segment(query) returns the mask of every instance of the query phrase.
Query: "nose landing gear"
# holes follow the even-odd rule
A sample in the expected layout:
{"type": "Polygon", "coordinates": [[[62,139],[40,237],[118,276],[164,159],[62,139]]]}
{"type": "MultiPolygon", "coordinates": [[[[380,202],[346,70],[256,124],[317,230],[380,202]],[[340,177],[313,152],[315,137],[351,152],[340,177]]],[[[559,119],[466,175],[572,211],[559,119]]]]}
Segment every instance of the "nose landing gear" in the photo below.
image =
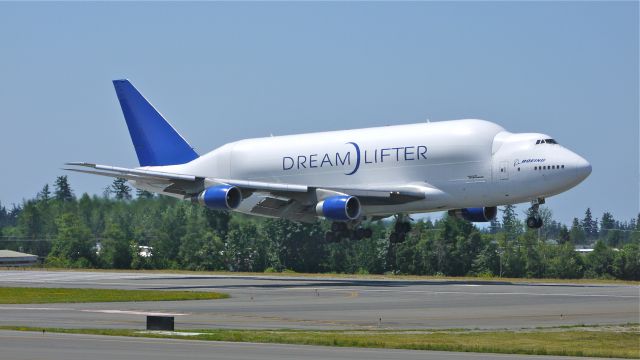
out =
{"type": "Polygon", "coordinates": [[[538,212],[540,204],[545,204],[545,198],[540,198],[532,202],[532,205],[529,212],[530,214],[526,221],[527,227],[533,229],[537,229],[543,226],[543,221],[538,212]]]}

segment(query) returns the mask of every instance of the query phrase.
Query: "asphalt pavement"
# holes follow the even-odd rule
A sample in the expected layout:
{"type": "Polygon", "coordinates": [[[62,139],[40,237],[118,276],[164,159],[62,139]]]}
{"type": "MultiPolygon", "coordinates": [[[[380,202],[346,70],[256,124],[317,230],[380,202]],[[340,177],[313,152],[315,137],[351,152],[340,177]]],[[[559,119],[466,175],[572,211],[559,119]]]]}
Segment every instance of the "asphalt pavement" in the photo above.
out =
{"type": "Polygon", "coordinates": [[[465,360],[522,360],[527,359],[586,360],[587,358],[470,353],[357,348],[270,344],[217,342],[171,339],[161,339],[50,333],[0,331],[0,358],[8,360],[31,360],[36,359],[59,360],[154,360],[199,359],[244,360],[248,359],[277,360],[299,359],[306,360],[342,359],[385,360],[389,359],[400,360],[416,359],[429,360],[441,359],[446,360],[460,359],[465,360]]]}
{"type": "Polygon", "coordinates": [[[0,272],[0,286],[68,287],[212,291],[228,292],[232,297],[224,300],[117,303],[0,305],[0,325],[16,325],[79,328],[144,328],[147,314],[175,316],[176,329],[216,328],[372,329],[480,328],[485,329],[509,328],[513,329],[547,326],[586,324],[617,324],[640,321],[640,287],[627,285],[596,285],[590,284],[469,281],[421,280],[370,280],[351,278],[210,275],[131,272],[43,271],[8,270],[0,272]]]}

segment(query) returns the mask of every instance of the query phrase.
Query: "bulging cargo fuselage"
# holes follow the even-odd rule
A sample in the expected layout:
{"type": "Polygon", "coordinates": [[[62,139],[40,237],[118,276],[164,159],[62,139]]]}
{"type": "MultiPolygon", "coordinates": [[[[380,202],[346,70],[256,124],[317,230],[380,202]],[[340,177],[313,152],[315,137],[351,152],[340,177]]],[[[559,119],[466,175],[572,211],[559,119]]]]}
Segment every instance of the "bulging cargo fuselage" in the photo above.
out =
{"type": "MultiPolygon", "coordinates": [[[[548,135],[536,133],[514,134],[491,122],[480,120],[455,120],[438,122],[248,139],[226,144],[186,164],[147,168],[153,170],[191,174],[206,178],[241,179],[249,181],[304,185],[315,188],[384,188],[388,186],[423,187],[434,190],[423,199],[405,204],[363,206],[363,213],[371,215],[392,214],[398,212],[425,212],[467,207],[494,206],[524,202],[561,193],[578,184],[588,176],[591,170],[589,163],[580,156],[558,144],[548,135]]],[[[255,202],[245,199],[245,205],[237,209],[248,213],[255,202]]]]}

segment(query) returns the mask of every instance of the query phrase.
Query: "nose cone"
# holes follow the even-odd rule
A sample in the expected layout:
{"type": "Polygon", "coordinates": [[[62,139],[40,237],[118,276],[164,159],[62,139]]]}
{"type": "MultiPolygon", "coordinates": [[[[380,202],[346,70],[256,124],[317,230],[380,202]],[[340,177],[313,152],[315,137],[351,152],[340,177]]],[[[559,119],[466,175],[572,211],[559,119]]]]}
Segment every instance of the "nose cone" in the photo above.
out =
{"type": "Polygon", "coordinates": [[[583,181],[585,179],[590,175],[592,171],[592,167],[590,163],[585,159],[578,155],[575,155],[575,160],[574,160],[576,176],[578,177],[579,181],[583,181]]]}

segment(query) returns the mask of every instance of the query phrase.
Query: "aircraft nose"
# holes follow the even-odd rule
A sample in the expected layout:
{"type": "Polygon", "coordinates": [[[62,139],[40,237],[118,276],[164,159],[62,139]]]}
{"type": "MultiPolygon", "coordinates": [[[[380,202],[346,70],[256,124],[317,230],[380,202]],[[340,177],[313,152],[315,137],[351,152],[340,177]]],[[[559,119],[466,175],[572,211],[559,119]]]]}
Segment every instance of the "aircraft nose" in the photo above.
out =
{"type": "Polygon", "coordinates": [[[592,167],[590,163],[585,159],[578,155],[576,155],[576,159],[574,163],[576,175],[580,180],[581,181],[585,179],[590,175],[592,171],[592,167]]]}

